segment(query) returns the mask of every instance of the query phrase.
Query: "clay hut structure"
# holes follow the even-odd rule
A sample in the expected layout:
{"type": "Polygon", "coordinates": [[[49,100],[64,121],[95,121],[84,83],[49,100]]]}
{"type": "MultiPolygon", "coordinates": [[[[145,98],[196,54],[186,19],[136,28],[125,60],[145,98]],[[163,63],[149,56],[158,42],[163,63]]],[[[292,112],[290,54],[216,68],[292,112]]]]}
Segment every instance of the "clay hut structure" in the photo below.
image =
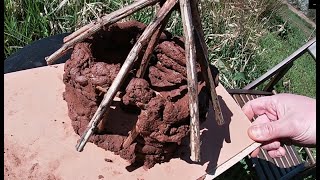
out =
{"type": "Polygon", "coordinates": [[[75,132],[81,137],[76,146],[77,151],[82,151],[88,141],[95,143],[99,147],[112,151],[132,163],[138,163],[150,168],[156,164],[170,160],[183,139],[190,134],[190,160],[200,162],[200,135],[199,124],[205,120],[210,101],[214,109],[216,120],[220,126],[224,123],[219,103],[215,89],[218,84],[218,70],[208,62],[208,53],[200,18],[199,9],[195,0],[140,0],[104,16],[77,30],[65,38],[63,46],[46,59],[47,63],[51,64],[68,51],[72,50],[71,58],[65,63],[63,80],[65,84],[64,98],[68,105],[68,112],[75,132]],[[120,22],[118,21],[148,6],[158,6],[155,18],[147,25],[136,21],[120,22]],[[165,27],[173,11],[180,11],[183,25],[183,38],[173,37],[171,33],[166,31],[165,27]]]}

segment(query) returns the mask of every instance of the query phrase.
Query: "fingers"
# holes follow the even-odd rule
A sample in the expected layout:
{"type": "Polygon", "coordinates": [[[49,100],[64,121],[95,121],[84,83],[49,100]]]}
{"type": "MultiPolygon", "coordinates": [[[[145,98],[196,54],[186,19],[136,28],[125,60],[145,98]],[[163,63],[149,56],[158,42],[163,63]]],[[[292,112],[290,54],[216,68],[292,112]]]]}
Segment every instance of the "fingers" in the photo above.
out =
{"type": "Polygon", "coordinates": [[[265,97],[261,97],[247,102],[242,108],[242,110],[244,113],[248,118],[251,121],[254,116],[255,115],[260,115],[265,113],[265,108],[268,103],[268,99],[265,97]]]}
{"type": "Polygon", "coordinates": [[[244,113],[248,118],[250,121],[255,115],[259,115],[266,114],[269,119],[272,120],[277,120],[277,112],[274,108],[276,107],[273,104],[273,100],[271,96],[267,97],[261,97],[250,101],[245,104],[242,108],[242,109],[244,113]]]}
{"type": "MultiPolygon", "coordinates": [[[[252,125],[256,125],[265,123],[270,122],[269,118],[264,114],[262,115],[257,117],[252,123],[252,125]]],[[[258,153],[259,155],[260,149],[261,148],[259,148],[255,149],[251,154],[250,153],[251,157],[257,157],[258,153]]]]}
{"type": "MultiPolygon", "coordinates": [[[[270,96],[268,97],[263,97],[252,100],[248,102],[244,105],[242,109],[245,114],[251,121],[256,114],[259,117],[253,122],[251,126],[248,130],[248,134],[251,139],[258,142],[262,142],[264,144],[260,147],[268,151],[268,153],[272,158],[284,156],[286,152],[284,148],[280,146],[280,142],[275,139],[291,137],[294,132],[293,126],[290,125],[286,119],[278,119],[278,109],[276,101],[270,96]]],[[[259,153],[259,148],[256,148],[251,154],[252,157],[256,157],[259,153]]]]}
{"type": "Polygon", "coordinates": [[[268,154],[271,155],[269,156],[273,158],[280,157],[284,156],[286,153],[285,149],[282,147],[277,148],[279,149],[273,150],[268,151],[268,154]]]}
{"type": "Polygon", "coordinates": [[[276,139],[290,137],[294,134],[294,127],[289,124],[288,125],[288,121],[282,120],[276,120],[278,121],[273,121],[261,124],[254,125],[252,126],[248,129],[248,133],[249,137],[255,141],[260,142],[270,141],[276,139]]]}
{"type": "Polygon", "coordinates": [[[262,124],[270,122],[269,118],[264,114],[259,116],[251,123],[251,126],[262,124]]]}
{"type": "Polygon", "coordinates": [[[253,157],[257,157],[258,153],[259,155],[260,149],[261,148],[258,148],[256,149],[252,152],[250,156],[253,157]]]}
{"type": "MultiPolygon", "coordinates": [[[[270,122],[269,118],[264,114],[260,116],[255,119],[252,123],[252,125],[264,124],[265,123],[270,122]]],[[[254,150],[250,155],[252,157],[257,157],[258,153],[259,155],[260,149],[261,148],[258,148],[254,150]]],[[[261,146],[262,148],[264,147],[262,146],[261,146]]]]}
{"type": "MultiPolygon", "coordinates": [[[[285,155],[286,153],[285,149],[282,146],[281,148],[281,143],[278,141],[274,141],[269,143],[268,143],[261,146],[262,149],[266,150],[270,156],[270,157],[274,158],[277,157],[281,157],[285,155]]],[[[251,157],[257,157],[258,153],[259,155],[260,149],[261,148],[258,148],[256,149],[251,153],[251,157]]]]}
{"type": "Polygon", "coordinates": [[[281,143],[278,141],[272,141],[274,142],[267,143],[261,146],[261,148],[262,148],[268,151],[275,150],[279,149],[281,147],[281,143]]]}

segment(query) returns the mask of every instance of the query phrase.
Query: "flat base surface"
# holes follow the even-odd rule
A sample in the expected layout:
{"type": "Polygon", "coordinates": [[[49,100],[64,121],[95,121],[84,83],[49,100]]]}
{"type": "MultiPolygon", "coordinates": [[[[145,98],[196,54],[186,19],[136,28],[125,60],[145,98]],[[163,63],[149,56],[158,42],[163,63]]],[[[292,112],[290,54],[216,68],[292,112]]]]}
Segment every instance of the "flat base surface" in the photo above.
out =
{"type": "MultiPolygon", "coordinates": [[[[77,152],[75,146],[80,137],[73,130],[67,112],[67,105],[62,96],[65,87],[62,81],[63,69],[63,64],[9,73],[4,75],[4,158],[4,165],[5,179],[104,179],[196,179],[207,174],[207,178],[211,179],[220,174],[247,155],[259,145],[251,140],[247,135],[247,129],[251,123],[221,84],[216,88],[226,124],[220,127],[216,124],[212,107],[209,112],[207,121],[201,125],[201,138],[202,142],[201,149],[201,161],[198,165],[190,162],[188,144],[179,150],[185,152],[185,157],[175,158],[166,163],[158,164],[146,171],[142,167],[129,172],[126,167],[131,165],[123,159],[109,151],[104,150],[91,143],[87,143],[83,152],[77,152]],[[108,162],[104,159],[112,160],[108,162]]],[[[112,114],[113,119],[124,117],[118,114],[112,114]]]]}

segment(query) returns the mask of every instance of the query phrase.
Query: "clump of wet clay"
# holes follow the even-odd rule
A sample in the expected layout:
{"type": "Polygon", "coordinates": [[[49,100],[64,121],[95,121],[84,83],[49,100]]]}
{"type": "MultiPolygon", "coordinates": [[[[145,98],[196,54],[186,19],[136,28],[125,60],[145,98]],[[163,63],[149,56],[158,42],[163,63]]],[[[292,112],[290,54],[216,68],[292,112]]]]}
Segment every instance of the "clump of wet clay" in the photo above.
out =
{"type": "MultiPolygon", "coordinates": [[[[182,139],[188,135],[190,116],[189,112],[186,65],[183,42],[166,32],[162,34],[151,59],[144,78],[136,78],[135,75],[140,66],[141,59],[144,51],[138,57],[124,83],[120,89],[119,102],[114,101],[107,117],[104,129],[91,136],[89,141],[106,150],[110,150],[132,163],[143,165],[147,168],[151,168],[157,163],[167,162],[172,158],[182,139]],[[134,126],[139,134],[134,143],[127,148],[121,147],[124,141],[134,126]]],[[[144,24],[134,21],[117,23],[101,30],[97,33],[74,47],[71,57],[65,64],[63,78],[65,86],[64,98],[68,105],[68,112],[74,131],[81,136],[103,98],[103,93],[95,87],[99,86],[108,89],[119,71],[129,52],[145,28],[144,24]]],[[[200,71],[200,67],[197,63],[199,98],[200,122],[205,121],[209,100],[209,96],[200,71]]]]}

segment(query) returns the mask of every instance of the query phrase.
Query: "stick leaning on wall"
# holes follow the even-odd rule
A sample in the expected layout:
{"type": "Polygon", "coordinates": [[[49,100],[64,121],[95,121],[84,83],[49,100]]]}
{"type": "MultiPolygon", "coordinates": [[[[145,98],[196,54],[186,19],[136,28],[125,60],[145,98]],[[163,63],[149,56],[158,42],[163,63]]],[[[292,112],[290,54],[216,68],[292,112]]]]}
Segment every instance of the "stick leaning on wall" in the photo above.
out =
{"type": "Polygon", "coordinates": [[[182,19],[184,36],[185,38],[185,54],[187,71],[188,87],[189,100],[190,122],[190,146],[191,152],[190,159],[196,162],[200,162],[200,132],[199,121],[198,90],[197,83],[198,85],[196,66],[196,49],[194,35],[194,29],[192,19],[191,9],[189,0],[179,0],[180,4],[180,8],[182,19]]]}

